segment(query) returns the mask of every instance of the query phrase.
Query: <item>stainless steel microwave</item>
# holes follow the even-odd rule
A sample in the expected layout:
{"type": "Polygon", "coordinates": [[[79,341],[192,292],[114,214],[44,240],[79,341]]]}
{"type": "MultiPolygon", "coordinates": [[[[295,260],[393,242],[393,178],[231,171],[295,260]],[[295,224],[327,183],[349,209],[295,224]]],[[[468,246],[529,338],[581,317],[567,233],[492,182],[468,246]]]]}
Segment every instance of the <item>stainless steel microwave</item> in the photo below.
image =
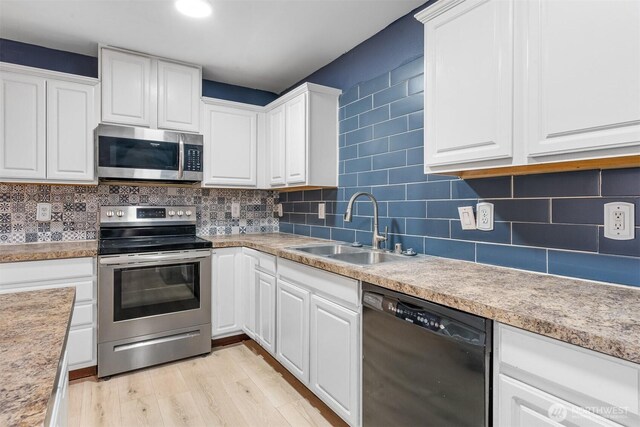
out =
{"type": "Polygon", "coordinates": [[[98,178],[166,181],[198,182],[202,180],[203,142],[203,136],[201,135],[135,127],[100,124],[96,129],[96,134],[98,158],[98,178]]]}

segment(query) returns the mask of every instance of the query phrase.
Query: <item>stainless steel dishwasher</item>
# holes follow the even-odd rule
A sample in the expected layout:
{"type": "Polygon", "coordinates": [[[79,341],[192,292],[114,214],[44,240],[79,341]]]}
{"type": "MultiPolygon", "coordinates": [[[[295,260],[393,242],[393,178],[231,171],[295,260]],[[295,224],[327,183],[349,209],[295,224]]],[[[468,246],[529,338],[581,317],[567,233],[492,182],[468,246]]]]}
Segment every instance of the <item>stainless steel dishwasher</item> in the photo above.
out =
{"type": "Polygon", "coordinates": [[[490,426],[491,361],[492,321],[369,284],[363,283],[363,427],[386,426],[490,426]]]}

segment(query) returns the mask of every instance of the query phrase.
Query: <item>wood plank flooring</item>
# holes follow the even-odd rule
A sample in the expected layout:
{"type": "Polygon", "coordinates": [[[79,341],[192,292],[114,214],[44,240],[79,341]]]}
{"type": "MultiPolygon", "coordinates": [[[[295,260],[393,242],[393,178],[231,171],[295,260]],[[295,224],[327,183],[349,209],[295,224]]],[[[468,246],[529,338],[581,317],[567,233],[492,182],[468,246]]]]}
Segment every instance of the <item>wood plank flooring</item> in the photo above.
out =
{"type": "Polygon", "coordinates": [[[263,354],[249,342],[216,349],[207,357],[199,357],[112,377],[109,381],[97,381],[94,377],[72,381],[69,390],[69,427],[114,426],[285,426],[318,426],[345,425],[338,417],[321,404],[301,384],[295,385],[274,368],[274,360],[267,354],[263,354]]]}

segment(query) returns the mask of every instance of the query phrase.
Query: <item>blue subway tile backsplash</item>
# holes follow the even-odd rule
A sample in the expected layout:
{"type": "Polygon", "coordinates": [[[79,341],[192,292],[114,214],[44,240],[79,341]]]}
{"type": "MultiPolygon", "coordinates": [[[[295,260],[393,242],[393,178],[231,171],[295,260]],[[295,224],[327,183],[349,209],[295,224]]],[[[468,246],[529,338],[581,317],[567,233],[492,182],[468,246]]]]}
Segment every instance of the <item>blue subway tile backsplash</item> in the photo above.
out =
{"type": "Polygon", "coordinates": [[[389,227],[389,249],[397,242],[426,254],[500,266],[629,285],[640,286],[640,227],[636,227],[636,239],[628,241],[604,239],[603,220],[603,204],[612,201],[626,201],[636,204],[636,226],[640,226],[640,168],[612,170],[595,170],[520,176],[462,180],[455,176],[424,174],[423,59],[420,57],[396,69],[350,88],[340,97],[339,188],[335,189],[280,193],[280,200],[284,205],[285,214],[280,220],[280,231],[350,242],[357,240],[370,245],[373,210],[371,203],[363,198],[355,204],[353,223],[343,222],[343,215],[350,197],[358,191],[372,192],[379,200],[380,228],[389,227]],[[461,230],[457,207],[474,206],[479,200],[494,203],[495,215],[494,230],[489,232],[461,230]],[[326,202],[327,219],[318,219],[317,204],[326,202]]]}

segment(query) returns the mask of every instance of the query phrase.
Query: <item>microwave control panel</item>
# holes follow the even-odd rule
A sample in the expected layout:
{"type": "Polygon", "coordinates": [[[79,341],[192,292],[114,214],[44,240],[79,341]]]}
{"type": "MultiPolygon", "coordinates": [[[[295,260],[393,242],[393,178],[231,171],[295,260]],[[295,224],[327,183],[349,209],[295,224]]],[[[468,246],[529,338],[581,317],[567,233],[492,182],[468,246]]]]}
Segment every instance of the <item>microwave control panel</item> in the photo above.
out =
{"type": "Polygon", "coordinates": [[[185,145],[185,159],[184,170],[187,171],[199,172],[202,171],[202,146],[185,145]]]}

